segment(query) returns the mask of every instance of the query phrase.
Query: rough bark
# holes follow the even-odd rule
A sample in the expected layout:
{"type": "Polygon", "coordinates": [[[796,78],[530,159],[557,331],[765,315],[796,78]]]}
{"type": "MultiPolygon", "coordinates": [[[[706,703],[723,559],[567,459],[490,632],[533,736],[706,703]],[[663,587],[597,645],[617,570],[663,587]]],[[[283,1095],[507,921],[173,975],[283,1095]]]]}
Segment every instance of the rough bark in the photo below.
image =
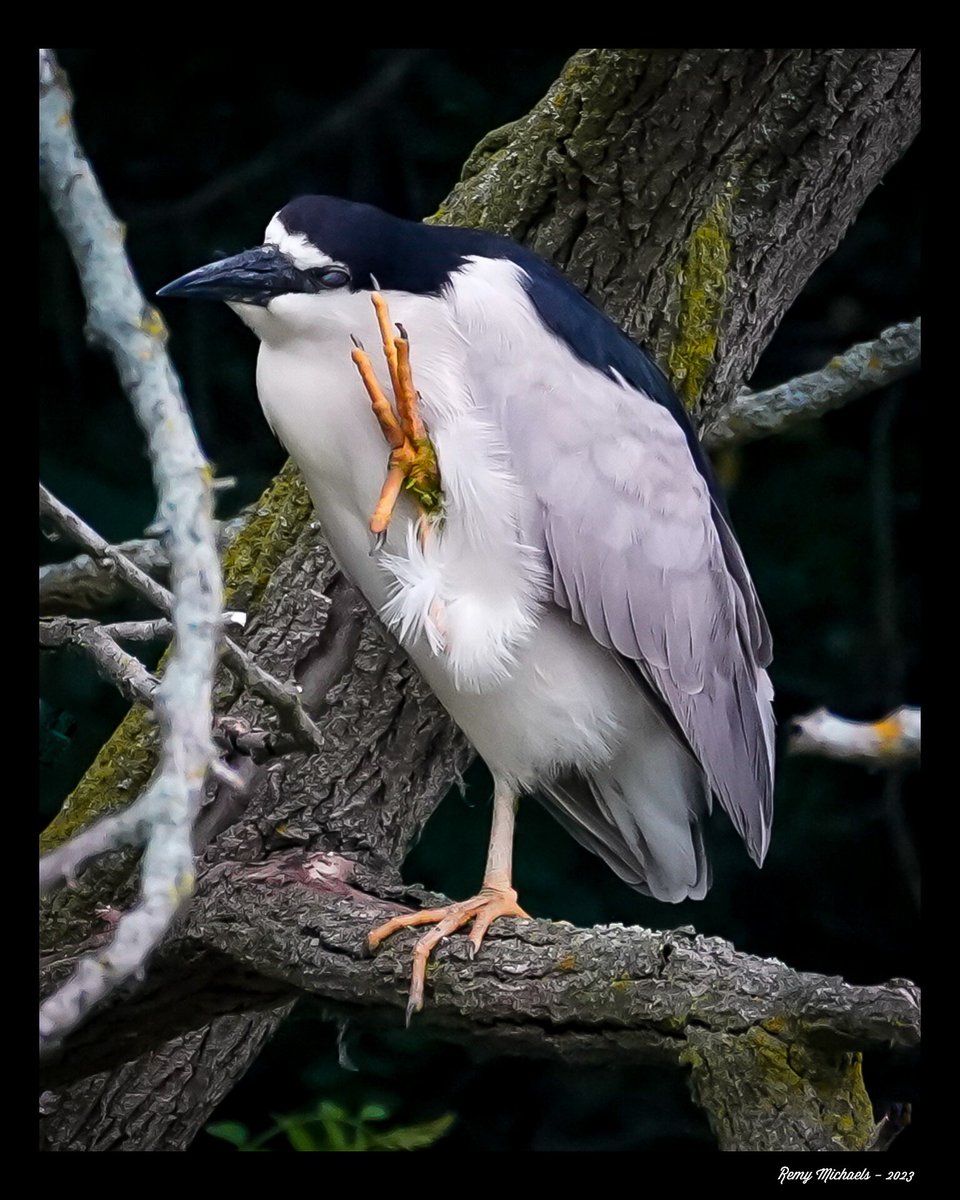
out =
{"type": "Polygon", "coordinates": [[[434,218],[447,223],[496,227],[554,261],[627,331],[650,346],[688,405],[709,421],[746,380],[789,305],[820,262],[834,249],[868,194],[914,138],[919,126],[919,52],[910,50],[586,50],[572,58],[546,97],[528,116],[488,135],[469,157],[459,183],[434,218]]]}
{"type": "MultiPolygon", "coordinates": [[[[690,1065],[695,1095],[706,1108],[724,1149],[861,1149],[874,1131],[860,1066],[862,1049],[916,1046],[919,1040],[919,991],[905,981],[858,988],[835,978],[795,971],[778,962],[738,953],[723,939],[699,937],[691,928],[660,932],[614,926],[577,929],[563,922],[513,921],[495,925],[480,957],[473,961],[457,938],[439,950],[430,974],[430,1003],[419,1021],[437,1037],[469,1042],[488,1051],[571,1061],[690,1065]]],[[[98,1148],[108,1148],[128,1123],[126,1088],[115,1089],[131,1058],[145,1075],[163,1083],[192,1047],[208,1049],[193,1039],[199,1016],[230,1041],[230,1062],[213,1055],[202,1067],[219,1073],[257,1049],[230,1039],[229,1009],[239,1001],[265,1009],[263,1023],[273,1022],[289,988],[318,997],[355,1023],[400,1024],[406,999],[412,931],[372,958],[365,950],[366,933],[398,906],[363,889],[361,861],[332,853],[292,850],[252,865],[221,863],[206,872],[178,943],[169,946],[139,995],[116,1003],[82,1030],[45,1078],[54,1128],[77,1138],[77,1113],[92,1091],[108,1103],[109,1124],[97,1127],[98,1148]]],[[[181,1140],[190,1112],[173,1109],[170,1136],[181,1140]]],[[[151,1139],[163,1138],[163,1121],[148,1125],[151,1139]]],[[[201,1105],[198,1127],[210,1109],[201,1105]]]]}
{"type": "Polygon", "coordinates": [[[160,1047],[113,1070],[87,1076],[71,1089],[40,1094],[40,1149],[55,1151],[162,1151],[185,1150],[294,1005],[292,999],[265,1013],[253,1011],[223,1017],[171,1039],[160,1047]]]}
{"type": "MultiPolygon", "coordinates": [[[[744,381],[785,309],[818,263],[832,250],[869,191],[913,138],[918,120],[918,60],[912,51],[585,51],[573,58],[548,96],[528,117],[488,136],[467,162],[463,179],[434,219],[496,228],[518,237],[559,263],[629,330],[648,339],[690,406],[711,417],[744,381]]],[[[201,817],[202,850],[197,903],[144,987],[160,986],[187,946],[227,958],[221,991],[242,1012],[244,997],[229,980],[240,966],[355,1008],[364,996],[397,1004],[408,969],[403,938],[371,962],[355,954],[364,922],[386,904],[416,897],[399,883],[398,869],[412,837],[470,759],[468,746],[329,561],[297,475],[288,467],[270,488],[225,556],[228,606],[250,613],[244,645],[268,670],[301,683],[304,704],[325,732],[321,755],[292,754],[262,766],[235,759],[250,781],[243,804],[213,791],[201,817]],[[286,878],[294,852],[310,855],[311,877],[286,878]]],[[[742,1025],[684,1022],[681,1034],[654,1030],[663,980],[642,972],[658,936],[641,931],[577,931],[539,923],[499,929],[471,967],[455,941],[439,955],[426,1022],[451,1036],[500,1036],[500,1046],[561,1043],[595,1003],[576,986],[558,988],[569,1009],[528,1018],[544,979],[563,970],[566,952],[584,954],[616,1003],[636,1002],[617,1031],[642,1054],[685,1054],[696,1090],[725,1148],[775,1145],[776,1123],[732,1116],[738,1070],[748,1061],[754,1102],[769,1113],[787,1088],[795,1111],[784,1146],[864,1146],[870,1106],[857,1071],[837,1063],[875,1038],[862,1026],[844,1046],[836,1016],[807,1028],[796,1009],[742,1025]],[[469,997],[480,972],[499,983],[500,1010],[485,1014],[469,997]],[[762,1023],[793,1019],[787,1039],[762,1023]],[[805,1098],[813,1088],[823,1111],[817,1123],[805,1098]],[[760,1054],[761,1033],[787,1049],[760,1054]]],[[[52,1069],[62,1072],[49,1129],[47,1148],[103,1148],[112,1128],[135,1129],[126,1117],[131,1093],[144,1094],[153,1147],[186,1145],[185,1115],[149,1095],[166,1062],[189,1060],[199,1093],[221,1095],[256,1052],[251,1041],[229,1055],[204,1055],[202,1028],[240,1018],[194,1004],[192,1021],[148,1050],[150,1019],[138,1023],[136,998],[126,1002],[138,1058],[124,1067],[92,1066],[82,1047],[96,1042],[93,1023],[52,1069]]],[[[136,793],[152,770],[151,734],[142,710],[133,709],[47,833],[48,845],[136,793]]],[[[95,926],[94,904],[130,870],[115,864],[91,871],[74,892],[49,902],[43,928],[57,964],[67,963],[95,926]]],[[[263,726],[272,717],[224,672],[219,687],[219,709],[263,726]]],[[[863,1007],[862,989],[847,989],[844,1001],[854,1020],[863,1007]]],[[[95,1020],[101,1034],[125,1004],[120,1001],[95,1020]]],[[[586,1030],[583,1044],[602,1045],[604,1031],[586,1030]]],[[[736,993],[735,973],[726,972],[723,994],[736,993]]],[[[708,958],[713,952],[703,939],[689,939],[708,958]]]]}

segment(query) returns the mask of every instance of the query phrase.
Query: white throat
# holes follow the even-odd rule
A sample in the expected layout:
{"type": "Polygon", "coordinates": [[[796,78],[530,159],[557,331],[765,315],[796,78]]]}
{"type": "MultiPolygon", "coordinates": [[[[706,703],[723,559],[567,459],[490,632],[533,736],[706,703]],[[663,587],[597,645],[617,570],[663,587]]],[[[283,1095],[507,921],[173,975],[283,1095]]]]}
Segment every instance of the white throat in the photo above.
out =
{"type": "MultiPolygon", "coordinates": [[[[261,337],[257,387],[267,419],[300,467],[335,556],[435,685],[438,671],[460,690],[484,691],[504,680],[515,662],[515,654],[535,626],[543,583],[536,550],[522,543],[522,495],[498,435],[474,402],[468,368],[471,349],[454,320],[457,297],[485,267],[483,259],[466,267],[441,297],[384,291],[393,321],[402,323],[409,334],[414,382],[421,396],[423,416],[437,453],[442,477],[445,515],[422,547],[416,537],[413,507],[404,496],[392,521],[384,554],[370,558],[371,536],[366,527],[385,477],[388,450],[350,356],[352,334],[365,345],[386,395],[391,393],[369,291],[283,295],[244,318],[261,337]]],[[[471,341],[484,336],[484,330],[471,330],[471,341]]]]}

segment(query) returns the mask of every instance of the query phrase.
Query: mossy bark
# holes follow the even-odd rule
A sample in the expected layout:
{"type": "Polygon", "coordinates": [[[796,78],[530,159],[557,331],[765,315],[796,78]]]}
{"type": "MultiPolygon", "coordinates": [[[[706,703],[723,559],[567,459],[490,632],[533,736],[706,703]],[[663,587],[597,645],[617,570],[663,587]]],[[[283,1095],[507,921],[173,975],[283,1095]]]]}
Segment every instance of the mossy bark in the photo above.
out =
{"type": "MultiPolygon", "coordinates": [[[[747,377],[784,311],[816,266],[832,250],[868,193],[914,137],[918,122],[919,61],[912,50],[742,51],[589,50],[574,55],[546,97],[524,118],[487,136],[468,159],[463,178],[431,220],[495,228],[531,245],[566,271],[629,332],[647,341],[700,421],[723,405],[747,377]]],[[[336,573],[294,469],[289,465],[262,497],[249,523],[225,554],[229,606],[249,612],[244,642],[260,663],[301,686],[325,737],[323,753],[293,754],[262,767],[238,761],[249,783],[242,807],[214,787],[201,818],[198,902],[154,964],[143,994],[185,996],[186,1025],[173,1032],[156,1018],[158,1007],[119,998],[66,1048],[58,1084],[46,1100],[44,1147],[105,1149],[104,1130],[113,1123],[111,1148],[184,1148],[210,1111],[209,1097],[218,1096],[254,1057],[289,997],[274,990],[265,1011],[248,1013],[244,1040],[232,1036],[243,1009],[265,1008],[262,991],[244,989],[222,961],[250,962],[293,991],[306,987],[294,946],[278,960],[278,912],[294,894],[287,887],[261,889],[244,942],[221,943],[216,907],[240,903],[235,872],[260,869],[269,875],[291,846],[349,863],[350,879],[323,893],[327,907],[364,895],[369,906],[410,896],[398,884],[403,854],[432,809],[469,761],[469,749],[399,652],[336,573]],[[131,1092],[149,1097],[174,1060],[192,1068],[194,1117],[170,1106],[166,1125],[159,1088],[135,1122],[121,1117],[131,1092]],[[102,1062],[112,1038],[129,1049],[123,1068],[102,1062]],[[143,1132],[146,1109],[153,1112],[149,1135],[143,1132]]],[[[152,729],[142,711],[132,710],[44,836],[49,848],[85,823],[132,798],[153,769],[152,729]]],[[[836,1052],[796,1038],[792,1070],[801,1108],[808,1089],[828,1095],[819,1129],[836,1129],[859,1145],[866,1112],[862,1086],[836,1065],[836,1052]]],[[[682,1050],[701,1055],[690,1059],[697,1096],[709,1109],[722,1144],[750,1146],[749,1123],[738,1121],[717,1072],[703,1068],[725,1053],[749,1056],[762,1093],[762,1037],[718,1031],[732,1041],[671,1039],[676,1062],[682,1050]]],[[[45,922],[49,987],[91,938],[104,936],[89,908],[97,878],[129,878],[127,863],[113,864],[114,877],[89,873],[94,883],[61,896],[45,922]]],[[[219,683],[222,709],[262,724],[273,718],[225,674],[219,683]]],[[[309,990],[347,1002],[344,978],[323,974],[309,990]]],[[[608,995],[630,995],[629,969],[610,972],[608,995]]],[[[495,975],[510,935],[492,937],[487,968],[495,975]]],[[[568,948],[559,975],[576,981],[576,954],[568,948]]],[[[787,1087],[782,1063],[768,1074],[770,1088],[787,1087]]]]}

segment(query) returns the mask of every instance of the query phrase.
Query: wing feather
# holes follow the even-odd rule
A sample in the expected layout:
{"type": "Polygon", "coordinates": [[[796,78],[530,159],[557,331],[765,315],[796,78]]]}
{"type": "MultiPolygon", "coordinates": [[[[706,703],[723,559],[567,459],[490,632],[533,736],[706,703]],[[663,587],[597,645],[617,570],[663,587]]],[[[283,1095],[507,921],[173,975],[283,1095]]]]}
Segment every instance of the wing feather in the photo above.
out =
{"type": "Polygon", "coordinates": [[[522,488],[536,500],[526,511],[525,541],[545,548],[553,581],[553,600],[600,643],[628,661],[665,706],[754,859],[762,862],[768,845],[772,806],[772,695],[764,668],[770,660],[770,634],[742,555],[724,513],[721,498],[679,403],[648,358],[558,276],[565,303],[582,305],[576,316],[594,325],[593,358],[612,345],[604,371],[602,361],[585,361],[572,351],[562,332],[551,334],[532,307],[538,293],[531,289],[528,312],[504,313],[505,328],[499,333],[503,362],[472,357],[471,392],[502,430],[506,449],[522,488]],[[517,338],[522,339],[524,369],[518,372],[517,338]]]}

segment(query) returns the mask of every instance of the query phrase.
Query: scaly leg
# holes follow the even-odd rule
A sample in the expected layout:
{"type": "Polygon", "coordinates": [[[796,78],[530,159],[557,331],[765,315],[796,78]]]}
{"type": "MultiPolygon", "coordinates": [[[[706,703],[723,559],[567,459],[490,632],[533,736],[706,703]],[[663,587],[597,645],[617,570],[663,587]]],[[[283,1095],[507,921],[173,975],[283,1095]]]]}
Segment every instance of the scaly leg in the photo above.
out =
{"type": "Polygon", "coordinates": [[[392,333],[387,304],[377,291],[371,294],[396,404],[396,413],[378,383],[369,357],[356,339],[352,357],[367,391],[375,415],[390,449],[387,476],[369,524],[380,546],[402,489],[411,490],[420,513],[419,532],[422,540],[426,537],[430,515],[439,512],[441,504],[440,480],[435,452],[419,413],[419,396],[413,384],[407,335],[401,326],[399,339],[392,333]]]}
{"type": "Polygon", "coordinates": [[[443,939],[472,920],[473,924],[469,937],[471,958],[476,954],[490,925],[500,916],[526,918],[530,916],[517,904],[517,894],[512,885],[512,851],[517,798],[513,791],[498,783],[495,788],[493,816],[487,862],[482,889],[477,895],[465,901],[393,918],[367,935],[369,948],[373,951],[388,937],[401,929],[432,923],[437,927],[419,939],[414,948],[412,976],[406,1015],[408,1025],[413,1014],[423,1008],[426,968],[431,951],[443,939]]]}

